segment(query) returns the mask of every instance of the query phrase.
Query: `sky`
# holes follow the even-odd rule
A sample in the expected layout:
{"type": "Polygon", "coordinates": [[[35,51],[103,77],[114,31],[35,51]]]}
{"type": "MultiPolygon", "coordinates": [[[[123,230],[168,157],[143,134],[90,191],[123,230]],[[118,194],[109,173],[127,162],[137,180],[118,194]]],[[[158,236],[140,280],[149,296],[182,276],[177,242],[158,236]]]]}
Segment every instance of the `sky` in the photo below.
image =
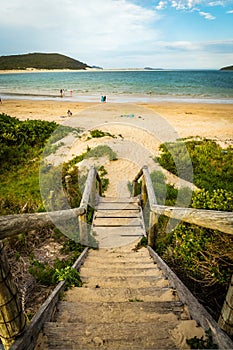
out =
{"type": "Polygon", "coordinates": [[[58,53],[66,55],[92,66],[100,66],[104,68],[142,68],[146,67],[170,69],[218,69],[224,66],[233,65],[233,0],[73,0],[0,0],[0,56],[35,52],[58,53]]]}

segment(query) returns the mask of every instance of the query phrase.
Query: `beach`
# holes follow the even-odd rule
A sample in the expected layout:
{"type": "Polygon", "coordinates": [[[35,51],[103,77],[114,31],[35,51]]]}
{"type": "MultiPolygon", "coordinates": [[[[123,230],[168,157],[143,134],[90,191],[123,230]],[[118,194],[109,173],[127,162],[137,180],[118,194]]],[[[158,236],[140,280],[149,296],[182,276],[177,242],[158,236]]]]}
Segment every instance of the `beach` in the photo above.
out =
{"type": "MultiPolygon", "coordinates": [[[[175,127],[177,131],[182,137],[199,136],[210,138],[217,138],[224,141],[233,138],[233,104],[213,104],[191,103],[162,102],[153,104],[147,103],[132,103],[131,113],[135,112],[133,105],[142,106],[159,114],[175,127]]],[[[59,124],[62,124],[67,116],[67,111],[71,109],[73,116],[85,110],[101,105],[101,103],[89,102],[46,101],[26,100],[11,100],[9,99],[0,104],[0,113],[4,113],[21,120],[32,119],[38,119],[50,121],[54,121],[59,124]]],[[[124,104],[114,104],[115,113],[119,114],[124,113],[124,104]]],[[[101,113],[94,118],[102,121],[101,113]]]]}
{"type": "MultiPolygon", "coordinates": [[[[70,141],[59,150],[58,155],[50,159],[54,164],[68,160],[86,151],[87,147],[93,148],[100,144],[105,144],[112,148],[117,154],[118,160],[113,162],[106,159],[87,161],[83,166],[98,165],[104,165],[108,173],[110,184],[107,194],[112,196],[125,194],[127,190],[127,182],[132,180],[143,165],[147,165],[151,171],[157,169],[152,158],[159,154],[159,144],[168,141],[173,141],[179,138],[195,137],[200,136],[218,141],[223,148],[233,144],[233,123],[232,104],[212,104],[165,102],[151,104],[145,103],[106,103],[61,101],[13,100],[9,99],[0,104],[0,113],[4,113],[21,120],[34,119],[53,121],[61,125],[67,125],[75,127],[80,127],[83,131],[82,138],[70,141]],[[100,129],[114,135],[114,137],[108,136],[101,138],[91,138],[87,141],[87,132],[91,129],[100,129]],[[72,113],[71,118],[66,114],[69,109],[72,113]]],[[[163,170],[169,181],[177,186],[185,186],[185,184],[163,170]]]]}

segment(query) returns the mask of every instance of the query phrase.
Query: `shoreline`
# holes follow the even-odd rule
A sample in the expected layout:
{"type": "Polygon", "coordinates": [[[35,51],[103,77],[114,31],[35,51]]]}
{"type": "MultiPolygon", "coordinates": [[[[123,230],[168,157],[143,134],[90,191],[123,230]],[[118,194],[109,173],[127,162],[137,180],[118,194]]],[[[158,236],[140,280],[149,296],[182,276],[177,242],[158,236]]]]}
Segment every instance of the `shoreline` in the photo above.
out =
{"type": "MultiPolygon", "coordinates": [[[[233,105],[233,98],[221,98],[207,97],[173,96],[165,96],[153,94],[146,93],[144,94],[111,94],[106,96],[108,103],[140,103],[155,104],[159,103],[200,104],[205,104],[209,105],[213,104],[220,105],[233,105]]],[[[100,102],[101,94],[90,94],[78,93],[70,90],[66,90],[65,94],[62,98],[59,93],[51,95],[44,93],[39,94],[35,93],[23,93],[25,94],[17,93],[4,93],[0,94],[1,100],[36,101],[48,101],[61,102],[90,103],[94,102],[96,103],[100,102]]]]}

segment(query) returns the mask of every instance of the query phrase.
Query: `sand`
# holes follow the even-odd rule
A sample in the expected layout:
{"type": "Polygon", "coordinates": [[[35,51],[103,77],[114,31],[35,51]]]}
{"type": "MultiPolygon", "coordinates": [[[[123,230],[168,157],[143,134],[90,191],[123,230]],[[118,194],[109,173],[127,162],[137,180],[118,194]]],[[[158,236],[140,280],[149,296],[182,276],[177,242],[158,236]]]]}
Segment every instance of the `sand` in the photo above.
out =
{"type": "MultiPolygon", "coordinates": [[[[4,100],[0,107],[0,113],[5,113],[23,120],[30,119],[39,119],[58,122],[56,123],[80,128],[84,130],[81,139],[66,140],[64,147],[59,150],[57,154],[48,160],[56,165],[86,151],[87,147],[93,148],[101,144],[109,145],[117,154],[118,161],[113,162],[105,157],[100,161],[92,160],[82,165],[87,167],[91,164],[99,165],[102,161],[108,173],[110,184],[107,195],[114,196],[127,192],[127,182],[132,180],[143,165],[147,165],[150,171],[158,169],[152,158],[159,154],[158,146],[165,141],[173,141],[181,137],[200,136],[216,140],[224,147],[233,144],[233,105],[223,104],[175,103],[176,102],[151,104],[135,103],[101,103],[56,101],[14,100],[4,100]],[[108,132],[115,136],[88,140],[88,133],[89,129],[100,129],[108,132]],[[72,117],[66,116],[69,109],[72,113],[72,117]]],[[[168,182],[173,183],[178,187],[187,186],[194,187],[163,171],[167,176],[168,182]]]]}

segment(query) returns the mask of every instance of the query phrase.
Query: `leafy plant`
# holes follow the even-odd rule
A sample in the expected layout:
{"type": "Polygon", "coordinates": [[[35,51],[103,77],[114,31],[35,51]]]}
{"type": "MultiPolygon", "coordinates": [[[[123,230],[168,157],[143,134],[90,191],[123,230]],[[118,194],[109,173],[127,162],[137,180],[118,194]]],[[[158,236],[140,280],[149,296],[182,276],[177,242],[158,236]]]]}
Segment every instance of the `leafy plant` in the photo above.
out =
{"type": "Polygon", "coordinates": [[[85,155],[85,158],[97,158],[105,156],[108,156],[110,161],[112,161],[117,160],[117,156],[116,154],[109,146],[105,145],[100,145],[92,149],[85,155]]]}
{"type": "Polygon", "coordinates": [[[198,338],[195,336],[194,338],[188,339],[186,340],[187,344],[192,348],[190,349],[217,349],[219,348],[217,344],[213,343],[213,339],[212,337],[211,330],[210,329],[205,331],[205,337],[198,338]]]}
{"type": "Polygon", "coordinates": [[[66,280],[66,282],[67,288],[76,287],[80,287],[82,286],[82,282],[80,278],[80,275],[77,270],[73,268],[70,266],[66,266],[66,267],[59,269],[55,269],[55,271],[54,276],[56,281],[59,282],[65,280],[66,280]]]}
{"type": "Polygon", "coordinates": [[[101,138],[107,136],[114,138],[115,138],[115,136],[108,132],[105,132],[101,130],[96,129],[94,130],[90,130],[90,134],[92,138],[101,138]]]}
{"type": "Polygon", "coordinates": [[[75,286],[81,286],[82,284],[78,271],[71,266],[74,262],[80,253],[74,253],[69,259],[65,260],[61,260],[57,258],[54,262],[53,266],[51,266],[47,263],[43,263],[37,260],[33,260],[30,267],[29,266],[29,271],[36,279],[38,281],[44,285],[51,286],[49,285],[54,285],[61,281],[66,280],[67,288],[75,286]]]}
{"type": "Polygon", "coordinates": [[[136,251],[137,251],[143,247],[147,247],[148,243],[148,241],[147,237],[143,236],[139,242],[138,242],[133,250],[136,251]]]}

